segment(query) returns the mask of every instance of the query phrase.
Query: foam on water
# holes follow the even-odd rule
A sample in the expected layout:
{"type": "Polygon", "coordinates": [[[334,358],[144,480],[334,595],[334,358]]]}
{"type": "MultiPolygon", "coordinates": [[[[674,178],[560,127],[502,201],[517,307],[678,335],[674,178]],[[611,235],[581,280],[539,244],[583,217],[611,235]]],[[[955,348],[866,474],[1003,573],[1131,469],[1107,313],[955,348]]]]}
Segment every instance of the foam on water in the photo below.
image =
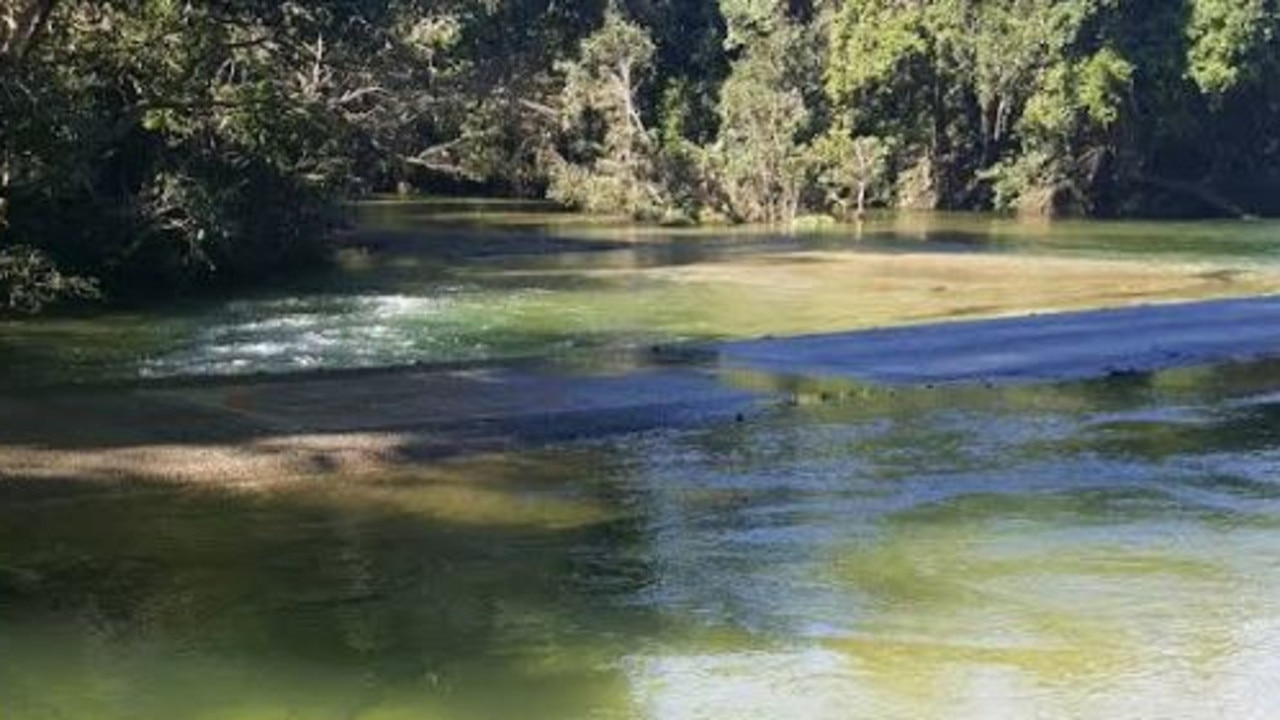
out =
{"type": "Polygon", "coordinates": [[[457,316],[461,301],[452,294],[429,297],[398,295],[304,297],[255,303],[243,301],[232,303],[182,347],[142,362],[138,372],[145,378],[283,372],[320,368],[359,368],[408,364],[425,357],[433,358],[452,350],[456,355],[481,354],[483,347],[464,347],[462,321],[457,316]]]}

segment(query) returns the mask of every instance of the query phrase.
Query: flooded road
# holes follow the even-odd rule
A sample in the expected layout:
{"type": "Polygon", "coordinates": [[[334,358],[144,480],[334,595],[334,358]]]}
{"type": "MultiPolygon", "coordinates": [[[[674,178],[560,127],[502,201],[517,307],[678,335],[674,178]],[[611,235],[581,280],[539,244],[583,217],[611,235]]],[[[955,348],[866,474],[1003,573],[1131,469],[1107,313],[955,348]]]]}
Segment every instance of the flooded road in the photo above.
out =
{"type": "MultiPolygon", "coordinates": [[[[539,720],[834,719],[1272,719],[1280,698],[1280,362],[1256,361],[1060,382],[897,387],[715,366],[700,367],[696,383],[659,378],[644,386],[612,350],[646,342],[808,332],[954,314],[985,294],[1002,308],[1215,294],[1267,285],[1269,260],[1253,251],[1125,264],[1067,232],[1068,249],[952,248],[907,262],[892,237],[878,250],[824,247],[831,239],[711,242],[700,260],[650,262],[651,245],[512,257],[506,239],[448,269],[414,251],[368,251],[314,291],[197,307],[187,313],[25,322],[7,328],[6,372],[56,389],[13,391],[0,408],[50,401],[47,417],[0,437],[0,447],[125,459],[152,442],[197,469],[180,479],[101,472],[77,459],[42,475],[0,464],[0,716],[3,720],[342,719],[539,720]],[[415,385],[337,375],[224,384],[207,380],[241,357],[236,373],[471,359],[431,348],[454,341],[481,359],[560,353],[554,398],[582,395],[581,432],[538,432],[563,417],[523,418],[529,432],[485,424],[492,437],[455,453],[356,469],[317,455],[302,473],[275,473],[267,460],[293,432],[333,442],[343,426],[376,434],[389,413],[480,419],[542,391],[464,366],[456,372],[484,391],[470,407],[444,384],[415,385]],[[586,431],[606,410],[663,396],[779,398],[678,423],[659,419],[586,431]],[[197,476],[226,450],[254,446],[255,457],[233,482],[197,476]],[[463,275],[483,288],[470,310],[431,315],[463,275]],[[78,433],[85,406],[121,427],[78,433]],[[69,381],[132,381],[80,391],[69,381]],[[139,398],[173,399],[165,415],[139,398]],[[411,297],[398,307],[370,297],[411,297]]],[[[599,243],[598,229],[580,228],[576,242],[599,243]]]]}

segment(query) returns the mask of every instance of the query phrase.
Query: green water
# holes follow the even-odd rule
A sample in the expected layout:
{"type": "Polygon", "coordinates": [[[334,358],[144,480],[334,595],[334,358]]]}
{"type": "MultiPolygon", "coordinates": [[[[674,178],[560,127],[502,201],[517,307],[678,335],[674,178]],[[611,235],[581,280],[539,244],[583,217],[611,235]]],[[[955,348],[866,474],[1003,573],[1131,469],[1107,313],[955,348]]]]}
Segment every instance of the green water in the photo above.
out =
{"type": "Polygon", "coordinates": [[[377,367],[532,356],[562,356],[673,341],[694,341],[839,330],[896,323],[1125,302],[1259,292],[1258,286],[1233,288],[1239,275],[1273,270],[1280,246],[1280,222],[1026,224],[1009,218],[957,215],[905,215],[808,234],[753,228],[666,229],[628,226],[566,214],[550,214],[528,205],[423,202],[368,204],[355,211],[364,235],[340,252],[335,269],[234,299],[173,302],[164,309],[0,323],[0,387],[19,388],[153,378],[377,367]],[[1149,288],[1127,275],[1109,279],[1103,267],[1090,288],[1081,288],[1088,276],[992,268],[971,279],[963,272],[857,266],[858,257],[884,263],[908,254],[939,258],[1043,256],[1056,259],[1139,260],[1125,265],[1150,268],[1194,262],[1202,274],[1196,287],[1149,288]]]}
{"type": "Polygon", "coordinates": [[[1266,718],[1280,705],[1280,488],[1280,366],[1263,364],[1045,387],[889,391],[838,383],[733,375],[722,378],[731,387],[787,387],[799,400],[743,423],[630,434],[468,459],[400,475],[235,491],[138,485],[0,484],[0,707],[6,720],[151,718],[857,718],[1266,718]]]}
{"type": "MultiPolygon", "coordinates": [[[[351,719],[527,720],[1002,719],[1237,720],[1274,718],[1280,695],[1280,364],[1254,363],[1046,386],[889,389],[816,379],[721,372],[725,388],[777,392],[787,398],[743,419],[510,448],[380,475],[238,486],[25,479],[0,471],[0,720],[351,719]]],[[[934,276],[888,287],[872,276],[851,287],[829,278],[808,286],[780,267],[844,276],[843,255],[931,253],[1148,258],[1151,266],[1209,257],[1217,268],[1267,268],[1275,224],[1018,226],[1002,219],[932,218],[922,239],[919,221],[886,220],[854,236],[635,230],[487,207],[479,227],[472,208],[371,207],[377,243],[345,253],[339,270],[258,296],[176,309],[6,324],[0,349],[6,388],[166,376],[179,385],[202,375],[530,356],[587,357],[630,345],[931,318],[918,299],[939,296],[934,276]]],[[[1024,301],[1028,286],[973,290],[1024,301]]],[[[75,446],[74,439],[48,437],[48,447],[75,446]]],[[[206,438],[178,440],[197,452],[206,438]]]]}

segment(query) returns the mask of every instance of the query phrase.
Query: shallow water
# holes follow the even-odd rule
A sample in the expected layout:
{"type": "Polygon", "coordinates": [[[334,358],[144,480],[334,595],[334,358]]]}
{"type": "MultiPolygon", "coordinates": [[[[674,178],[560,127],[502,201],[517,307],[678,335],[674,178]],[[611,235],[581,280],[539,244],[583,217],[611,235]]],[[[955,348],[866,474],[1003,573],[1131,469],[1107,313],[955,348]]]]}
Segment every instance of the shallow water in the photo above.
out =
{"type": "MultiPolygon", "coordinates": [[[[0,466],[0,719],[615,720],[756,719],[1272,719],[1280,700],[1280,363],[1263,362],[1039,386],[895,388],[702,368],[724,387],[786,398],[735,420],[720,413],[691,425],[539,444],[370,475],[216,485],[9,478],[0,466]]],[[[166,376],[180,391],[204,375],[552,355],[594,367],[615,348],[658,342],[834,329],[1035,308],[1250,291],[1240,275],[1269,272],[1276,224],[1085,224],[1032,228],[993,218],[893,218],[849,233],[782,237],[759,231],[621,230],[569,216],[535,216],[526,209],[386,205],[368,208],[369,246],[346,251],[338,271],[259,296],[154,312],[9,323],[0,330],[0,387],[13,388],[166,376]],[[1109,264],[1129,254],[1150,262],[1109,264]]],[[[216,441],[178,426],[163,441],[198,454],[216,441]]],[[[72,432],[45,445],[95,451],[72,432]]]]}
{"type": "Polygon", "coordinates": [[[389,476],[229,490],[138,485],[0,484],[0,700],[5,719],[111,718],[777,718],[1270,718],[1280,700],[1280,492],[1280,396],[1275,363],[1040,387],[890,390],[833,382],[731,373],[722,382],[743,389],[786,389],[796,400],[743,422],[638,433],[472,458],[389,476]]]}
{"type": "Polygon", "coordinates": [[[1280,225],[1274,222],[1028,224],[1005,218],[961,215],[904,215],[807,234],[752,228],[669,229],[635,227],[564,214],[534,213],[528,205],[423,203],[371,203],[357,210],[362,234],[339,254],[334,270],[230,301],[173,302],[166,310],[104,313],[83,317],[0,323],[0,389],[140,379],[394,366],[534,356],[572,357],[605,349],[632,348],[658,342],[697,341],[844,330],[888,324],[1183,298],[1247,294],[1280,289],[1275,263],[1280,225]]]}

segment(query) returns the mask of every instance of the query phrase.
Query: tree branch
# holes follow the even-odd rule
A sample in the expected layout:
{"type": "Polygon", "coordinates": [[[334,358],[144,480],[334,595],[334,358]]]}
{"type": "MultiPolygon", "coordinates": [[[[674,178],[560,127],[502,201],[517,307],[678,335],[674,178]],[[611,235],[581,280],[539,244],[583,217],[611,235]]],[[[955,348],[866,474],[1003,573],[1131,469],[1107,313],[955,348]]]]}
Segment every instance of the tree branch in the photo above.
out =
{"type": "Polygon", "coordinates": [[[49,19],[56,5],[56,0],[33,0],[21,11],[16,13],[13,7],[9,8],[3,17],[3,24],[7,31],[0,46],[0,57],[16,64],[22,61],[38,43],[45,33],[49,19]]]}

